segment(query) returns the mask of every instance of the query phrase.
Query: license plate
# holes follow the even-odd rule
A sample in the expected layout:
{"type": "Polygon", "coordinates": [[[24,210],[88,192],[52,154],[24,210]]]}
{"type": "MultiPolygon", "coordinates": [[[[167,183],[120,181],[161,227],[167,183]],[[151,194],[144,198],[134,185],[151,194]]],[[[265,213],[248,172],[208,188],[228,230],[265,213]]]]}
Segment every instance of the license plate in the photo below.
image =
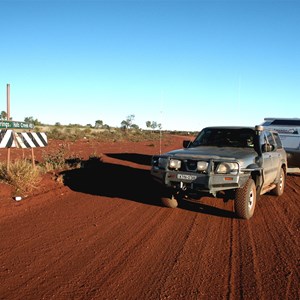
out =
{"type": "Polygon", "coordinates": [[[177,174],[177,179],[186,180],[192,181],[196,179],[198,177],[195,175],[181,174],[177,174]]]}

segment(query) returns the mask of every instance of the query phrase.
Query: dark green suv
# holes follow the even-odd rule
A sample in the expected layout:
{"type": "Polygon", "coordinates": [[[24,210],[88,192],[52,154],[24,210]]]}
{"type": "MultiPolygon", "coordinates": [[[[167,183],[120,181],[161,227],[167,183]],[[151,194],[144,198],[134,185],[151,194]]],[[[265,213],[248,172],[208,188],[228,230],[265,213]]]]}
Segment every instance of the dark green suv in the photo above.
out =
{"type": "Polygon", "coordinates": [[[175,150],[159,155],[153,155],[152,160],[151,173],[154,179],[163,185],[162,194],[162,202],[165,206],[173,208],[177,207],[179,201],[189,200],[196,195],[200,197],[202,192],[207,192],[215,196],[220,192],[234,195],[234,205],[237,216],[241,218],[248,219],[253,216],[256,202],[258,196],[270,191],[275,195],[280,196],[284,190],[287,165],[287,156],[277,132],[266,130],[261,126],[253,127],[206,127],[197,136],[194,141],[184,141],[182,149],[175,150]]]}

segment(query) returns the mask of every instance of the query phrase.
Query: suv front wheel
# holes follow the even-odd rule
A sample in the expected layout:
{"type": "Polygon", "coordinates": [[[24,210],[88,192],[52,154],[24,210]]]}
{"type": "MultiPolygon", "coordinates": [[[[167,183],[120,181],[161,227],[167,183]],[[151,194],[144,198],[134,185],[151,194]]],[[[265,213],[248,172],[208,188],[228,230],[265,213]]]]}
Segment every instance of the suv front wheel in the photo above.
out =
{"type": "Polygon", "coordinates": [[[249,178],[246,183],[242,188],[237,189],[235,198],[234,203],[234,205],[235,211],[238,217],[245,219],[249,219],[253,216],[255,208],[256,202],[256,187],[253,179],[249,178]]]}
{"type": "Polygon", "coordinates": [[[271,191],[272,194],[276,196],[281,196],[283,194],[285,185],[285,173],[283,169],[284,168],[281,168],[279,177],[279,181],[276,183],[276,187],[271,191]]]}

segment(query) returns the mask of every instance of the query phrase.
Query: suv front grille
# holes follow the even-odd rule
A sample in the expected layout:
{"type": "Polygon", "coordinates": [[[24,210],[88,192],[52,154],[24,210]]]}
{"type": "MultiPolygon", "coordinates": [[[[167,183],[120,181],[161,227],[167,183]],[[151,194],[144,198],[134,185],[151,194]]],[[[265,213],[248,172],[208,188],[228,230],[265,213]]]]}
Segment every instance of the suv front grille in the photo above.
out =
{"type": "Polygon", "coordinates": [[[197,169],[197,161],[193,160],[185,160],[184,163],[185,166],[187,171],[196,171],[197,169]]]}

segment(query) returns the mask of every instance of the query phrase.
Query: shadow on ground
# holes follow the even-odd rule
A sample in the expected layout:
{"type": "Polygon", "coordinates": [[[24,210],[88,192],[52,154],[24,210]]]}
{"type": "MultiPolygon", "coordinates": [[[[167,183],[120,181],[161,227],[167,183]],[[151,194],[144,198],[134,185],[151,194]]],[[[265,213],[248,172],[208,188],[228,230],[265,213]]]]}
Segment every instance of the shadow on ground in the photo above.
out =
{"type": "MultiPolygon", "coordinates": [[[[151,177],[150,171],[117,164],[103,162],[97,158],[93,158],[82,162],[82,168],[64,171],[62,172],[64,179],[64,184],[74,191],[113,198],[121,198],[142,203],[161,206],[160,201],[160,187],[151,177]]],[[[144,161],[143,155],[138,155],[135,159],[133,154],[131,157],[132,161],[144,161]]],[[[118,156],[123,158],[128,157],[125,153],[124,156],[120,155],[118,156]]]]}
{"type": "Polygon", "coordinates": [[[105,155],[109,157],[132,162],[143,165],[150,166],[151,164],[151,160],[152,156],[151,155],[147,155],[134,153],[106,153],[105,155]]]}
{"type": "MultiPolygon", "coordinates": [[[[202,203],[195,203],[185,202],[187,201],[180,203],[180,207],[186,210],[198,212],[202,214],[210,215],[215,216],[226,218],[237,218],[237,217],[233,211],[231,211],[223,209],[217,207],[202,203]]],[[[222,201],[221,198],[220,201],[222,201]]]]}
{"type": "MultiPolygon", "coordinates": [[[[111,163],[103,162],[98,158],[92,158],[82,162],[82,168],[64,171],[61,173],[64,178],[64,184],[74,191],[95,195],[113,198],[119,198],[133,201],[150,205],[161,206],[161,197],[163,193],[161,185],[154,181],[151,176],[150,171],[142,169],[121,165],[111,163]]],[[[228,211],[201,203],[192,203],[185,201],[181,201],[179,207],[183,209],[205,214],[228,218],[235,218],[234,212],[228,211]]],[[[142,164],[148,164],[150,156],[137,154],[115,154],[110,156],[112,157],[142,164]]]]}

